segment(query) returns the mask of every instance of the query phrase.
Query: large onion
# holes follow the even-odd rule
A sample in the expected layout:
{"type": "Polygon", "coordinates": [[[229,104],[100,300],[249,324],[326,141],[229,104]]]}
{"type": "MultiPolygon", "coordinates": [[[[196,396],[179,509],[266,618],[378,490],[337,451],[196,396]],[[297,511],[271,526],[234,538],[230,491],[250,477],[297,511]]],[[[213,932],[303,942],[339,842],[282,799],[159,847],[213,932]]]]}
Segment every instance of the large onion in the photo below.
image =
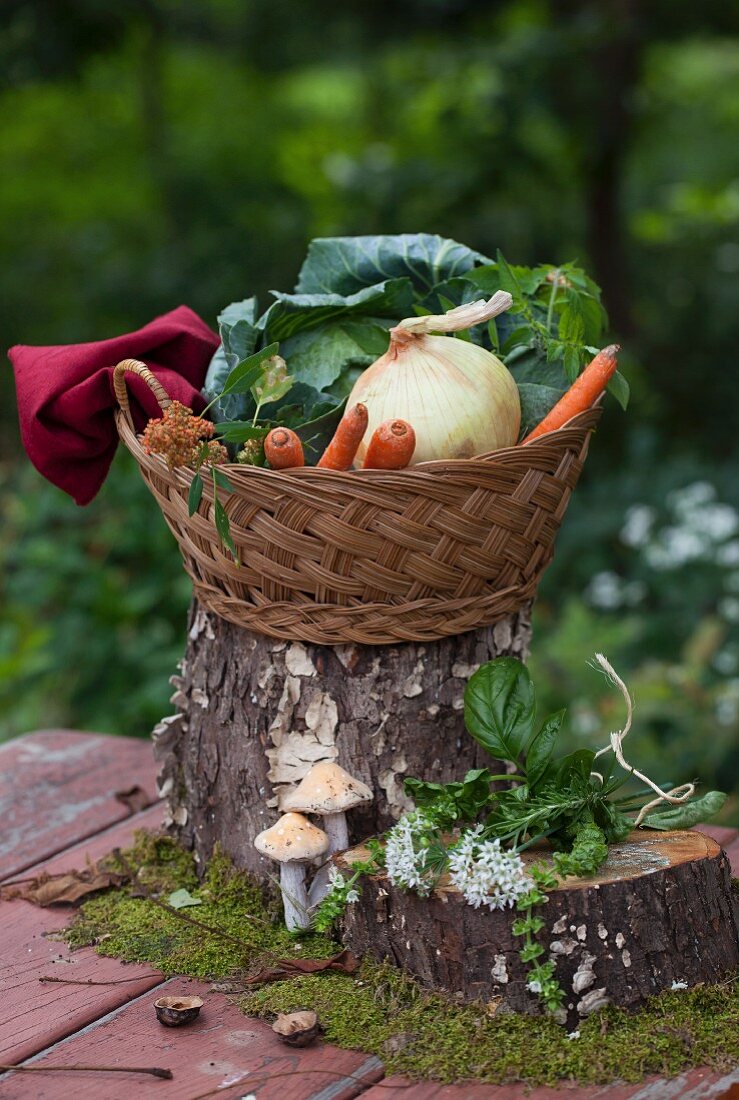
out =
{"type": "Polygon", "coordinates": [[[488,302],[480,301],[453,309],[444,315],[408,318],[391,330],[389,350],[359,377],[349,398],[348,408],[360,401],[368,408],[369,424],[354,464],[361,467],[368,443],[375,429],[385,420],[402,418],[414,427],[417,443],[412,463],[435,459],[468,458],[517,443],[521,413],[517,386],[508,370],[495,355],[478,345],[456,338],[431,333],[460,331],[486,321],[509,308],[513,301],[506,292],[497,292],[488,302]]]}

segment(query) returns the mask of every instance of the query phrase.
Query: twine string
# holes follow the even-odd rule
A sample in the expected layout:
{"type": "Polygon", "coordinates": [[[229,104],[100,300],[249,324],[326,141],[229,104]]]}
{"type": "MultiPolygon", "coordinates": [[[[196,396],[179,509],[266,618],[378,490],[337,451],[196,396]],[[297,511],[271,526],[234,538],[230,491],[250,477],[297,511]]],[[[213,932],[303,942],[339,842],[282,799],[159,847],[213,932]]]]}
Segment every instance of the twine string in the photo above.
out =
{"type": "MultiPolygon", "coordinates": [[[[687,802],[695,792],[695,783],[685,783],[668,791],[664,791],[646,775],[638,770],[626,760],[623,750],[623,742],[631,729],[632,725],[634,707],[632,698],[625,684],[603,653],[595,653],[595,661],[611,685],[620,692],[626,705],[626,721],[622,729],[610,733],[609,744],[595,753],[595,760],[611,750],[622,768],[640,780],[655,792],[656,797],[641,809],[635,821],[635,826],[639,826],[650,810],[664,802],[677,805],[687,802]]],[[[595,775],[603,781],[603,776],[594,770],[591,774],[595,775]]]]}

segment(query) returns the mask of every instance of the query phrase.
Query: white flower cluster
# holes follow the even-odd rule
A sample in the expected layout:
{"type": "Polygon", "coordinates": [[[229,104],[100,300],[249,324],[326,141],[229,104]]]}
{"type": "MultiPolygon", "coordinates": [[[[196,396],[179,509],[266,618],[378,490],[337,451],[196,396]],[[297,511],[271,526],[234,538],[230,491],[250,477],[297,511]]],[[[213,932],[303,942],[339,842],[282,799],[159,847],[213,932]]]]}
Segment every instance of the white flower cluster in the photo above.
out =
{"type": "Polygon", "coordinates": [[[476,908],[483,904],[493,909],[500,909],[511,906],[533,886],[526,874],[523,862],[516,853],[502,848],[499,840],[489,841],[479,841],[483,826],[478,826],[473,829],[463,833],[458,844],[449,852],[449,868],[451,881],[461,892],[469,904],[476,908]]]}
{"type": "Polygon", "coordinates": [[[385,862],[388,879],[396,886],[414,890],[421,896],[427,896],[430,890],[430,884],[426,879],[426,866],[427,850],[423,845],[426,836],[433,828],[432,824],[421,812],[415,811],[404,815],[387,833],[385,849],[385,862]]]}
{"type": "MultiPolygon", "coordinates": [[[[328,875],[331,891],[344,891],[348,885],[347,881],[333,864],[329,869],[328,875]]],[[[348,903],[353,903],[357,901],[359,897],[359,892],[355,889],[350,889],[345,892],[344,900],[348,903]]]]}

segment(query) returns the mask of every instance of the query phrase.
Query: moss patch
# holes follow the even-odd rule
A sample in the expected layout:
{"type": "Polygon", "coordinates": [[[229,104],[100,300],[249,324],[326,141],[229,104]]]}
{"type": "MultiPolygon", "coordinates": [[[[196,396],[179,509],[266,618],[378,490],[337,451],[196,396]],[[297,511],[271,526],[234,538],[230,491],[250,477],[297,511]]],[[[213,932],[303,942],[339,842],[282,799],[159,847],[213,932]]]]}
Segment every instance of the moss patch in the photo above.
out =
{"type": "MultiPolygon", "coordinates": [[[[253,969],[277,958],[295,957],[326,958],[341,949],[325,937],[313,933],[298,940],[279,922],[276,909],[269,904],[262,890],[245,875],[235,872],[229,859],[217,854],[211,861],[203,882],[199,884],[192,856],[169,839],[140,832],[133,848],[124,852],[127,861],[136,871],[141,882],[164,902],[175,889],[184,887],[202,904],[181,910],[186,916],[224,932],[234,940],[208,933],[161,909],[137,894],[136,887],[108,891],[87,901],[65,936],[72,947],[94,945],[97,953],[129,961],[148,962],[168,975],[180,974],[200,978],[220,978],[253,969]]],[[[120,870],[114,856],[109,856],[105,864],[120,870]]]]}
{"type": "MultiPolygon", "coordinates": [[[[739,982],[656,996],[643,1011],[632,1016],[611,1008],[586,1020],[572,1039],[550,1020],[511,1015],[493,1016],[483,1004],[461,1005],[426,991],[398,969],[366,961],[354,977],[331,972],[265,986],[240,997],[244,1013],[270,1019],[275,1012],[311,1008],[319,1014],[330,1043],[379,1055],[389,1072],[449,1082],[471,1077],[495,1084],[515,1081],[554,1085],[565,1080],[597,1085],[618,1080],[637,1082],[650,1073],[674,1075],[692,1066],[708,1065],[723,1068],[739,1062],[739,982]]],[[[141,834],[128,858],[141,877],[164,901],[172,890],[184,886],[203,903],[184,912],[239,939],[239,944],[205,933],[126,890],[112,891],[84,903],[78,920],[67,933],[70,945],[95,944],[97,952],[131,961],[147,962],[167,973],[204,978],[232,977],[285,957],[326,958],[340,948],[325,937],[311,934],[298,940],[287,932],[261,890],[220,855],[212,860],[203,883],[198,885],[193,859],[170,841],[141,834]]]]}

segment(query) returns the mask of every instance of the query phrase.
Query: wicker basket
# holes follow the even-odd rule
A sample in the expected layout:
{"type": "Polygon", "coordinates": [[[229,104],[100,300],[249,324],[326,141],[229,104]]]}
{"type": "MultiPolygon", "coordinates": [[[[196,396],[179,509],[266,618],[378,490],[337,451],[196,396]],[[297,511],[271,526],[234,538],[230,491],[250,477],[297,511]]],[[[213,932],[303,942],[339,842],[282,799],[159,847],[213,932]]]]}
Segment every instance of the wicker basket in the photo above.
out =
{"type": "Polygon", "coordinates": [[[214,525],[212,484],[207,478],[199,509],[188,516],[188,491],[194,473],[188,468],[169,469],[161,457],[145,453],[131,419],[125,376],[133,372],[146,381],[164,410],[171,400],[145,364],[127,359],[114,368],[118,435],[135,458],[178,543],[199,603],[232,623],[276,638],[324,644],[360,643],[373,645],[435,640],[491,624],[533,599],[542,573],[553,556],[554,540],[587,453],[590,436],[601,414],[598,404],[525,447],[513,447],[469,460],[432,461],[398,472],[371,470],[338,472],[307,467],[283,472],[234,464],[225,467],[235,491],[222,495],[241,565],[220,544],[214,525]]]}

